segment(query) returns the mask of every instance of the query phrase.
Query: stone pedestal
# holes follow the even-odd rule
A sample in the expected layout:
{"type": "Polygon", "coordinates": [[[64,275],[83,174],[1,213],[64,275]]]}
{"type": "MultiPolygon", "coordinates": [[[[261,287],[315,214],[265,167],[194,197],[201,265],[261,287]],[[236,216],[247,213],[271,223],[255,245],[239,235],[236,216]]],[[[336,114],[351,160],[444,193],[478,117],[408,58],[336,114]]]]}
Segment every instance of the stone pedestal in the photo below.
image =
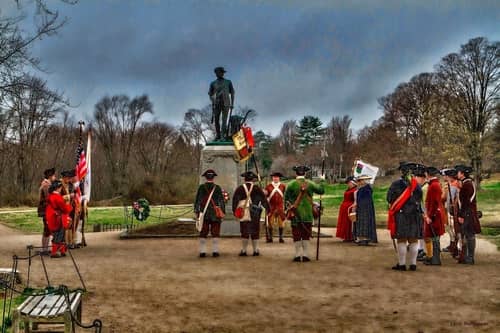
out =
{"type": "MultiPolygon", "coordinates": [[[[201,153],[201,162],[200,169],[201,173],[208,169],[213,169],[218,175],[215,179],[216,184],[220,185],[225,191],[229,193],[229,201],[226,205],[226,220],[232,217],[231,207],[232,203],[232,197],[237,186],[241,185],[243,181],[241,176],[239,175],[245,171],[245,163],[240,163],[236,160],[237,156],[233,145],[212,143],[212,144],[205,146],[201,153]]],[[[205,183],[205,178],[200,176],[199,184],[205,183]]]]}

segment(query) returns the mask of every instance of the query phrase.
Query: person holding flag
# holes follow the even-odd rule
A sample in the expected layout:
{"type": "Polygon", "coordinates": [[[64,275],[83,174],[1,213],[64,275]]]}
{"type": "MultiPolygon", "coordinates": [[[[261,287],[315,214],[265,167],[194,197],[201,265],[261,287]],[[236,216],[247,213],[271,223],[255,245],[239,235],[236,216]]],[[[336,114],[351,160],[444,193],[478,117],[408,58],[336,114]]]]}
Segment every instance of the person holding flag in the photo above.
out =
{"type": "Polygon", "coordinates": [[[401,271],[406,271],[406,259],[409,248],[409,269],[414,272],[417,268],[416,263],[418,251],[418,240],[422,238],[423,224],[422,216],[423,210],[421,205],[422,197],[422,191],[416,179],[411,172],[424,174],[424,166],[413,163],[400,162],[399,169],[401,173],[401,178],[392,183],[387,193],[387,200],[390,206],[388,213],[388,228],[398,256],[398,263],[391,269],[401,271]]]}

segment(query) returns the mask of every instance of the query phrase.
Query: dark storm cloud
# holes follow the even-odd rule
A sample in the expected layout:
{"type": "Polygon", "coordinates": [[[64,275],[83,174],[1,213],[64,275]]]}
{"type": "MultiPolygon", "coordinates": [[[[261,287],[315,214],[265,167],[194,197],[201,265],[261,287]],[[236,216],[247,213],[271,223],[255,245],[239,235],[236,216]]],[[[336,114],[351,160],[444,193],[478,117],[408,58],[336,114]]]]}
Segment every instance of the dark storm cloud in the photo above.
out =
{"type": "Polygon", "coordinates": [[[159,120],[180,124],[183,114],[188,108],[205,106],[208,102],[207,85],[213,78],[213,66],[224,65],[236,88],[237,105],[254,107],[260,114],[255,126],[276,134],[284,120],[299,119],[308,114],[316,114],[326,123],[335,115],[349,114],[358,128],[378,118],[377,99],[390,92],[401,82],[422,71],[429,71],[446,53],[455,51],[470,38],[480,35],[493,39],[499,39],[498,24],[500,6],[495,1],[463,2],[457,1],[415,2],[387,1],[355,1],[351,2],[303,1],[96,1],[92,0],[58,8],[71,20],[58,37],[43,40],[36,50],[43,62],[52,72],[47,78],[55,88],[63,87],[75,103],[80,104],[81,112],[90,112],[94,104],[105,94],[126,93],[132,96],[148,92],[152,100],[159,120]]]}

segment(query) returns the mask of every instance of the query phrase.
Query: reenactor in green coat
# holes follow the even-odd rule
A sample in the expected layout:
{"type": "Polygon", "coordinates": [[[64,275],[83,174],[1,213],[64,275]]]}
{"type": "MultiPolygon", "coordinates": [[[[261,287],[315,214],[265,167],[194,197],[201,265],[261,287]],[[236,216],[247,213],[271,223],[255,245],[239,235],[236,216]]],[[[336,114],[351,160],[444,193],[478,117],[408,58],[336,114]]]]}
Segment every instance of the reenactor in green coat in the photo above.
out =
{"type": "Polygon", "coordinates": [[[324,194],[324,176],[322,176],[320,185],[304,178],[307,171],[311,171],[309,167],[301,165],[293,168],[296,173],[296,179],[288,184],[285,191],[285,203],[287,210],[287,218],[291,221],[292,233],[295,249],[295,256],[293,261],[298,262],[302,261],[306,262],[310,261],[308,252],[309,242],[312,232],[312,224],[314,219],[313,214],[313,202],[312,198],[314,193],[319,194],[324,194]]]}

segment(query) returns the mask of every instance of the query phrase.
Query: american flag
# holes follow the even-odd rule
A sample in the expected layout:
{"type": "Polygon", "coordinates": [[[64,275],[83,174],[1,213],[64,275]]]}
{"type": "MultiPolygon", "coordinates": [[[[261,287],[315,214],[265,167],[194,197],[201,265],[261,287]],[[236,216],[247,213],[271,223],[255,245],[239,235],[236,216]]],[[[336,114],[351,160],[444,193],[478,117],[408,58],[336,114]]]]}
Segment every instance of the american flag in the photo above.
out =
{"type": "Polygon", "coordinates": [[[87,165],[85,153],[84,149],[83,149],[80,144],[77,155],[76,171],[76,174],[78,178],[79,181],[85,177],[87,173],[87,165]]]}

